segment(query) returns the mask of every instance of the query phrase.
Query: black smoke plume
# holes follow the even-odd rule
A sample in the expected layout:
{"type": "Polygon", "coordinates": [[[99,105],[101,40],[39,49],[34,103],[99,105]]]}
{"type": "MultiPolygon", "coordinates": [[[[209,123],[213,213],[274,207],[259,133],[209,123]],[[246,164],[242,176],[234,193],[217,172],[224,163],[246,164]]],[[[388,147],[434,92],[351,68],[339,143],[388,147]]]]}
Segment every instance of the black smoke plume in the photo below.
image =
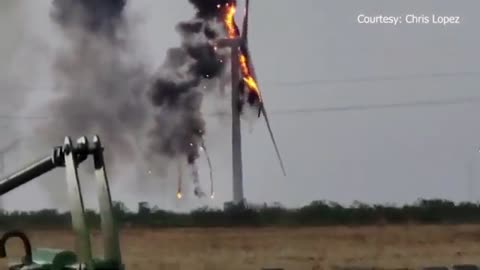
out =
{"type": "MultiPolygon", "coordinates": [[[[108,145],[106,152],[109,163],[113,160],[115,165],[132,164],[132,153],[138,153],[139,148],[134,141],[148,138],[148,145],[140,151],[149,160],[163,160],[164,156],[172,160],[183,158],[194,168],[199,152],[205,132],[205,120],[201,113],[202,100],[210,85],[224,73],[224,63],[229,54],[216,51],[212,45],[214,39],[226,35],[221,17],[224,10],[216,7],[233,1],[191,1],[197,8],[197,14],[192,20],[180,23],[175,27],[181,38],[180,45],[167,51],[167,57],[157,73],[152,79],[137,60],[131,58],[128,28],[124,13],[126,5],[126,0],[53,0],[52,17],[67,41],[65,50],[57,53],[54,68],[55,88],[55,98],[46,106],[53,117],[48,125],[40,127],[40,135],[48,140],[49,144],[58,144],[66,134],[75,137],[83,135],[99,134],[108,145]]],[[[153,169],[157,172],[165,172],[164,163],[159,163],[153,169]]],[[[198,187],[198,178],[194,184],[198,187]]]]}
{"type": "Polygon", "coordinates": [[[215,18],[219,16],[219,12],[221,12],[220,7],[225,7],[223,6],[229,5],[236,4],[236,0],[189,0],[190,3],[194,5],[197,10],[197,15],[195,15],[199,18],[208,19],[215,18]]]}
{"type": "Polygon", "coordinates": [[[224,72],[225,68],[224,63],[227,56],[216,51],[212,44],[217,37],[225,35],[223,23],[220,19],[222,10],[216,5],[223,5],[232,1],[190,1],[197,9],[197,16],[192,20],[179,23],[176,28],[182,39],[180,47],[170,49],[167,53],[166,60],[152,86],[149,93],[152,104],[158,109],[155,118],[156,126],[150,131],[151,149],[156,152],[171,157],[185,156],[188,163],[195,168],[195,162],[199,155],[199,150],[202,144],[205,131],[205,121],[201,113],[202,98],[209,87],[201,87],[205,82],[218,79],[224,72]]]}

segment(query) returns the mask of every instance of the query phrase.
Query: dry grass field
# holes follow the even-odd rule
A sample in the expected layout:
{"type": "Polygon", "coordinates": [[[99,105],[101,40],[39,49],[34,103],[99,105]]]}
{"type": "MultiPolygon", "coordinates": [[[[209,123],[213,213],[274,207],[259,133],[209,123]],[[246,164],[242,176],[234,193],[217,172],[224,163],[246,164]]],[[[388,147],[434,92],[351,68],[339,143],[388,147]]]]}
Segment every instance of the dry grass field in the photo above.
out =
{"type": "MultiPolygon", "coordinates": [[[[446,265],[457,263],[480,263],[480,226],[427,226],[409,225],[407,226],[378,226],[350,228],[345,227],[237,229],[189,229],[127,230],[122,231],[122,248],[126,269],[137,270],[167,269],[172,270],[228,270],[253,269],[258,270],[264,267],[277,267],[294,270],[309,269],[330,269],[336,266],[375,266],[385,269],[415,268],[423,266],[446,265]]],[[[28,231],[34,246],[40,246],[71,249],[73,245],[73,237],[70,232],[54,231],[28,231]]],[[[18,254],[18,243],[14,241],[9,246],[10,254],[18,254]]],[[[100,251],[99,234],[94,234],[95,250],[100,251]]],[[[6,260],[0,260],[3,269],[6,260]]]]}

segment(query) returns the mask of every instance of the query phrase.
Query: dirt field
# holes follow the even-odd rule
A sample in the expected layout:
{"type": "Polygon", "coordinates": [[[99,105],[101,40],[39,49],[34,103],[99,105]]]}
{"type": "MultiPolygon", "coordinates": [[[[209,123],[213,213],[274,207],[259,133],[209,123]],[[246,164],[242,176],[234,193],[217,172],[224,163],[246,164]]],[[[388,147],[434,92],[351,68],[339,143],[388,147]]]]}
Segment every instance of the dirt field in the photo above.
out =
{"type": "MultiPolygon", "coordinates": [[[[414,268],[421,266],[446,265],[457,263],[480,263],[480,226],[398,226],[351,228],[342,227],[287,229],[268,228],[264,229],[176,229],[154,230],[123,230],[122,235],[122,248],[126,269],[143,270],[161,269],[176,270],[213,270],[220,269],[224,270],[255,269],[259,270],[264,267],[277,267],[294,270],[307,269],[330,269],[336,266],[375,266],[387,269],[414,268]]],[[[29,232],[34,246],[72,249],[73,239],[71,232],[36,231],[29,232]]],[[[10,253],[18,254],[17,243],[13,241],[9,246],[10,253]]],[[[101,250],[98,240],[99,235],[95,233],[95,250],[101,250]]],[[[6,260],[0,260],[3,269],[6,260]]]]}

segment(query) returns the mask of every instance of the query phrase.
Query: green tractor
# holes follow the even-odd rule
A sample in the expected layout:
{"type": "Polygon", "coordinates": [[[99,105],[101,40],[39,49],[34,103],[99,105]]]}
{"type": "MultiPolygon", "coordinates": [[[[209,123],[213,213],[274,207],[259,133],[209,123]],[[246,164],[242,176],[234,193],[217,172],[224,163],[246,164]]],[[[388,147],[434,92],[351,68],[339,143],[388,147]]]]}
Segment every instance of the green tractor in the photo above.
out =
{"type": "Polygon", "coordinates": [[[8,254],[5,246],[10,238],[21,238],[26,253],[21,262],[9,264],[9,270],[34,270],[38,269],[53,270],[73,269],[100,270],[113,270],[124,269],[121,257],[118,229],[114,217],[109,185],[104,162],[103,147],[98,136],[94,136],[92,143],[89,143],[86,137],[79,138],[75,145],[70,137],[66,137],[63,146],[54,147],[52,154],[13,174],[0,181],[0,196],[58,167],[65,167],[69,201],[73,229],[75,234],[75,246],[74,251],[43,248],[33,248],[26,234],[20,231],[8,231],[0,239],[0,258],[6,258],[8,254]],[[103,258],[93,258],[89,230],[86,220],[85,211],[80,182],[78,176],[78,165],[93,155],[93,159],[99,194],[98,194],[101,222],[101,233],[103,237],[104,253],[103,258]]]}

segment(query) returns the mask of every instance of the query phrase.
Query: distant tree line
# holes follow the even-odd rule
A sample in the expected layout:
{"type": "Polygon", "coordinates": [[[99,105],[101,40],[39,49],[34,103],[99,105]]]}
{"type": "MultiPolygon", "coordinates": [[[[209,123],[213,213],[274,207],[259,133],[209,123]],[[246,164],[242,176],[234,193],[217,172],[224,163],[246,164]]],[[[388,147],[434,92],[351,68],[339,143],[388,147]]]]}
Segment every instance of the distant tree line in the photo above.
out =
{"type": "MultiPolygon", "coordinates": [[[[357,202],[350,206],[346,207],[333,202],[315,201],[306,206],[295,209],[288,209],[279,204],[258,206],[240,206],[226,205],[223,210],[206,208],[197,209],[189,213],[178,213],[159,209],[155,207],[151,208],[148,203],[142,202],[136,211],[131,211],[121,202],[114,202],[114,211],[119,224],[123,227],[149,227],[154,228],[177,227],[221,227],[252,226],[256,227],[269,226],[315,226],[344,225],[353,226],[357,225],[417,223],[422,224],[441,224],[480,223],[480,203],[456,203],[445,200],[418,200],[415,204],[402,206],[370,205],[357,202]]],[[[39,211],[23,212],[17,211],[0,213],[0,229],[23,228],[70,228],[71,221],[69,212],[61,213],[57,210],[48,209],[39,211]]],[[[88,209],[86,216],[90,226],[99,227],[100,219],[97,212],[88,209]]]]}

